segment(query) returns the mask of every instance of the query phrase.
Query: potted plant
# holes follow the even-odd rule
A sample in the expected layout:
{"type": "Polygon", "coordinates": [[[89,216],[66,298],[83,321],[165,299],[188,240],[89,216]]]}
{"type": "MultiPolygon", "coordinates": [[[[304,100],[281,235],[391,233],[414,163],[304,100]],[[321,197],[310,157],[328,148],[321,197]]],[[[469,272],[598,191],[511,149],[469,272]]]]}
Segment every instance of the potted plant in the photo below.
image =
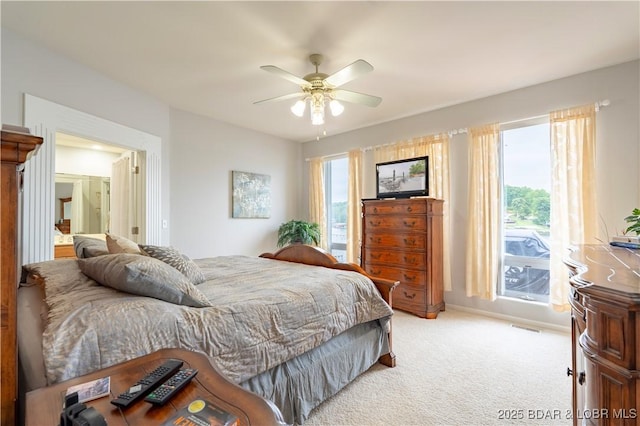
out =
{"type": "Polygon", "coordinates": [[[320,228],[318,224],[299,220],[291,220],[279,226],[277,247],[282,247],[291,244],[310,244],[318,245],[320,241],[320,228]]]}
{"type": "Polygon", "coordinates": [[[640,243],[640,208],[636,208],[632,210],[632,214],[623,219],[630,225],[622,232],[623,236],[614,236],[612,241],[618,242],[629,243],[633,243],[637,244],[640,243]]]}
{"type": "Polygon", "coordinates": [[[640,235],[640,208],[636,208],[632,210],[632,215],[627,216],[624,220],[631,225],[623,232],[626,234],[633,231],[636,235],[640,235]]]}

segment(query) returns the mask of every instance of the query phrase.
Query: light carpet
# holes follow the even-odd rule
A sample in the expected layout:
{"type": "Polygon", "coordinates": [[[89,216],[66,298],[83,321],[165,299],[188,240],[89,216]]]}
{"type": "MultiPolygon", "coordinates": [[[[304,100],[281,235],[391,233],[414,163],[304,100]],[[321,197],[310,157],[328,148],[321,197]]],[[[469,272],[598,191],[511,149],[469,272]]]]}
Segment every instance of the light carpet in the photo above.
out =
{"type": "Polygon", "coordinates": [[[428,320],[396,310],[393,319],[393,348],[397,358],[397,366],[391,369],[378,363],[312,412],[304,426],[345,425],[371,426],[378,425],[498,425],[517,424],[540,425],[571,425],[571,379],[566,375],[567,367],[571,367],[571,337],[569,333],[543,329],[538,332],[513,326],[510,322],[448,308],[434,320],[428,320]]]}

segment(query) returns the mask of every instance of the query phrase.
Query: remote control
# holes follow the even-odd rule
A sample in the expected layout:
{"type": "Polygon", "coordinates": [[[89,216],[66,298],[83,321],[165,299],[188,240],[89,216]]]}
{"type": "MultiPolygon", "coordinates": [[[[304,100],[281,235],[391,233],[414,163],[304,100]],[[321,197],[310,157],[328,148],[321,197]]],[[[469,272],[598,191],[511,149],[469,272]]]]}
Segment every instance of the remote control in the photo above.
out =
{"type": "Polygon", "coordinates": [[[117,398],[111,401],[111,403],[119,407],[126,408],[141,398],[147,395],[175,373],[183,364],[183,362],[179,360],[169,360],[145,376],[125,392],[121,393],[117,398]]]}
{"type": "Polygon", "coordinates": [[[145,399],[145,401],[158,405],[163,405],[175,395],[179,391],[194,378],[198,371],[195,369],[187,368],[179,371],[172,377],[149,394],[145,399]]]}

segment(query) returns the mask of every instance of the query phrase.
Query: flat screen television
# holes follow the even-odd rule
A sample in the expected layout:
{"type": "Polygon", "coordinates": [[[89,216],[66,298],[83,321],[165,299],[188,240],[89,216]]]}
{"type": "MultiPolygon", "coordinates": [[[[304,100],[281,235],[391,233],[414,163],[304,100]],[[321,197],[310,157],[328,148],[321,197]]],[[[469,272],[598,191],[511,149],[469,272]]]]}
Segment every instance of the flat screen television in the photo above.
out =
{"type": "Polygon", "coordinates": [[[377,198],[407,198],[417,196],[429,196],[428,167],[428,156],[421,157],[380,163],[376,164],[376,194],[377,198]]]}

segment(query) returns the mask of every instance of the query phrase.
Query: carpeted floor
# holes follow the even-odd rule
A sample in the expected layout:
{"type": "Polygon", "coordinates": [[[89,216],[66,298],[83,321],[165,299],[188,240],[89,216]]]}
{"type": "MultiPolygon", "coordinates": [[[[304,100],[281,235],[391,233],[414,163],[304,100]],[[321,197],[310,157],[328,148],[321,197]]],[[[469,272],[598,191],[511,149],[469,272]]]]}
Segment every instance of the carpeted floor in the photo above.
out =
{"type": "Polygon", "coordinates": [[[305,426],[330,425],[500,425],[517,424],[540,425],[570,425],[571,381],[565,372],[571,364],[571,339],[569,333],[547,330],[533,331],[512,326],[510,322],[477,315],[449,308],[434,320],[425,320],[401,311],[396,311],[393,322],[393,343],[397,361],[395,369],[377,364],[336,395],[313,411],[305,426]]]}

